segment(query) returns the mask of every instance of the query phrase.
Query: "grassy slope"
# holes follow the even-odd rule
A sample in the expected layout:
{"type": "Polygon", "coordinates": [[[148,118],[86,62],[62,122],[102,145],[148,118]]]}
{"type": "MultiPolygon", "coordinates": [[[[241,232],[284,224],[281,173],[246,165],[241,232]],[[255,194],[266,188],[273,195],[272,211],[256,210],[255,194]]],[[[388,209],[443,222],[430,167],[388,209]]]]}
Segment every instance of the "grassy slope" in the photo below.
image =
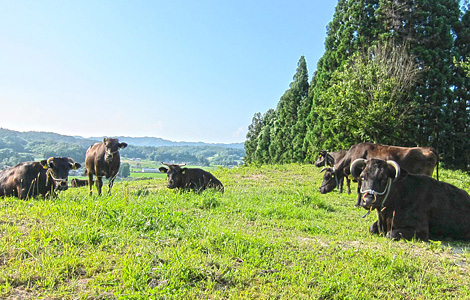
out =
{"type": "MultiPolygon", "coordinates": [[[[321,179],[316,167],[304,165],[243,167],[232,170],[219,169],[212,172],[225,184],[225,194],[206,192],[201,194],[181,193],[166,189],[164,179],[116,183],[113,196],[87,197],[87,188],[70,189],[60,194],[60,199],[35,199],[24,201],[13,198],[0,199],[0,298],[33,299],[39,298],[96,299],[198,298],[225,299],[277,298],[284,299],[417,299],[470,298],[470,289],[468,285],[469,253],[465,250],[470,244],[459,242],[392,242],[384,238],[369,235],[368,227],[377,218],[372,214],[363,220],[364,210],[353,207],[357,196],[334,193],[321,196],[318,191],[321,179]]],[[[470,177],[461,173],[441,171],[441,178],[469,191],[470,177]]]]}

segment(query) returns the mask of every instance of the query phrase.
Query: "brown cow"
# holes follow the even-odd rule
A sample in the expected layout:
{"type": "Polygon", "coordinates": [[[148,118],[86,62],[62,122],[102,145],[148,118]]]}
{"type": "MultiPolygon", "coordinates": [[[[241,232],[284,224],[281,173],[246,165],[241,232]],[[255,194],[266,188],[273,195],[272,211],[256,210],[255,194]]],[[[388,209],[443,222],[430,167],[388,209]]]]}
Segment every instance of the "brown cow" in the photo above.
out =
{"type": "Polygon", "coordinates": [[[180,168],[186,164],[170,164],[161,162],[163,165],[168,166],[168,168],[162,167],[159,168],[160,172],[167,173],[168,183],[167,187],[171,189],[177,188],[186,189],[191,189],[197,191],[201,191],[207,188],[213,188],[223,193],[224,192],[224,188],[221,182],[214,176],[210,173],[204,170],[197,168],[180,168]]]}
{"type": "MultiPolygon", "coordinates": [[[[326,171],[332,171],[329,167],[333,167],[335,163],[342,159],[346,154],[348,150],[341,150],[334,152],[329,152],[325,150],[320,150],[317,161],[313,164],[317,167],[325,166],[319,173],[326,171]]],[[[343,189],[344,177],[339,180],[339,181],[334,183],[339,187],[339,192],[342,193],[343,189]]],[[[347,176],[346,181],[348,192],[349,195],[351,193],[350,186],[350,180],[347,176]]],[[[338,179],[331,175],[327,175],[328,179],[324,184],[328,185],[330,180],[338,179]]],[[[321,186],[319,191],[322,191],[323,186],[321,186]]]]}
{"type": "Polygon", "coordinates": [[[50,157],[49,159],[38,162],[23,162],[13,167],[0,172],[0,196],[15,196],[24,199],[38,195],[47,196],[56,195],[55,190],[68,190],[67,179],[68,181],[69,170],[80,168],[80,164],[74,162],[71,158],[63,157],[50,157]]]}
{"type": "Polygon", "coordinates": [[[85,159],[86,171],[88,175],[88,182],[90,189],[90,195],[92,195],[93,181],[93,175],[97,176],[96,184],[98,195],[101,195],[102,187],[103,186],[102,177],[105,176],[109,181],[108,185],[110,194],[116,176],[119,170],[120,164],[120,157],[119,150],[128,146],[125,142],[119,144],[119,140],[115,138],[104,138],[102,143],[96,143],[88,148],[85,159]]]}
{"type": "Polygon", "coordinates": [[[417,174],[410,174],[406,169],[402,168],[395,161],[386,161],[379,159],[358,159],[351,164],[350,171],[353,176],[361,179],[360,192],[362,196],[361,206],[370,211],[376,208],[378,215],[378,220],[370,228],[370,232],[376,234],[383,234],[387,237],[395,240],[416,238],[426,241],[430,239],[450,238],[460,240],[470,240],[470,195],[465,191],[447,183],[438,181],[428,176],[417,174]]]}
{"type": "Polygon", "coordinates": [[[71,180],[71,186],[75,188],[78,187],[88,186],[88,180],[84,180],[75,178],[71,180]]]}
{"type": "MultiPolygon", "coordinates": [[[[432,176],[434,168],[436,167],[436,177],[438,180],[438,163],[439,159],[437,151],[431,147],[400,147],[368,143],[361,143],[352,146],[341,160],[335,163],[335,166],[330,171],[325,173],[322,185],[321,193],[327,193],[333,190],[337,184],[336,182],[349,175],[349,168],[352,161],[359,158],[368,159],[377,158],[396,161],[402,168],[406,169],[413,174],[420,174],[432,176]],[[329,176],[333,176],[337,180],[332,180],[329,176]]],[[[360,198],[359,196],[356,206],[360,205],[360,198]]]]}

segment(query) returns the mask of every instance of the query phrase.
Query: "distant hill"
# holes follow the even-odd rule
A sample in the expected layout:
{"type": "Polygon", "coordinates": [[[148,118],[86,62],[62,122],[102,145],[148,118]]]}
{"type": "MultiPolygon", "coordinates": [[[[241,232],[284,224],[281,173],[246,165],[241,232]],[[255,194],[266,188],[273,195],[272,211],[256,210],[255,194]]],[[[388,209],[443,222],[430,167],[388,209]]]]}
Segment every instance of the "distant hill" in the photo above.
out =
{"type": "MultiPolygon", "coordinates": [[[[130,145],[121,151],[122,157],[147,159],[152,161],[185,162],[189,164],[204,165],[220,165],[227,166],[238,165],[243,162],[245,154],[243,143],[225,144],[221,143],[215,144],[199,142],[176,142],[154,137],[127,137],[119,136],[119,140],[130,145]]],[[[22,132],[0,128],[0,170],[4,166],[11,166],[23,161],[42,159],[53,156],[63,156],[70,157],[79,162],[84,162],[86,151],[90,145],[102,141],[104,137],[96,137],[86,138],[79,136],[68,136],[55,133],[34,131],[22,132]]]]}
{"type": "MultiPolygon", "coordinates": [[[[123,141],[131,145],[137,146],[154,147],[159,147],[166,146],[170,147],[181,146],[213,146],[225,148],[244,149],[244,143],[231,143],[227,144],[223,143],[215,143],[193,142],[177,142],[154,137],[133,137],[119,136],[115,138],[117,138],[121,141],[123,141]]],[[[87,139],[101,141],[104,137],[91,137],[87,139]]]]}

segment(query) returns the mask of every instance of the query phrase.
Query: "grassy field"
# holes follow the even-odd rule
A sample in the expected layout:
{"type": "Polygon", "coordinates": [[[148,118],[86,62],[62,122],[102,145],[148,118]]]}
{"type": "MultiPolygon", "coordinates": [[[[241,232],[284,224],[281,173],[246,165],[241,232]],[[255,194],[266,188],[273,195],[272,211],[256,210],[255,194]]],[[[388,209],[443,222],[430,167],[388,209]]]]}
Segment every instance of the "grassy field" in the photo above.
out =
{"type": "MultiPolygon", "coordinates": [[[[334,192],[323,196],[318,191],[321,179],[318,169],[310,165],[286,165],[282,166],[245,167],[230,170],[218,169],[212,171],[225,185],[225,194],[209,191],[198,194],[165,189],[166,178],[115,183],[112,196],[89,197],[86,188],[71,189],[61,193],[57,199],[33,199],[25,201],[14,198],[0,198],[0,298],[14,299],[314,299],[470,299],[469,271],[470,261],[469,243],[450,241],[417,242],[394,242],[368,233],[368,228],[376,219],[374,213],[363,219],[365,210],[353,207],[357,196],[334,192]]],[[[470,177],[462,173],[441,170],[440,178],[469,191],[470,177]]]]}

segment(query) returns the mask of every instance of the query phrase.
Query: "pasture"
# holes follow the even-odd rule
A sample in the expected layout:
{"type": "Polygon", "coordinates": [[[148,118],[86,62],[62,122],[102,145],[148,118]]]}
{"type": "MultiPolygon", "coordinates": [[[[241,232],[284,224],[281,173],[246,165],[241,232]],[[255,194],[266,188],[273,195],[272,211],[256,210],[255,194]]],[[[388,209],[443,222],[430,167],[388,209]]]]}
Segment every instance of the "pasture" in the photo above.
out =
{"type": "MultiPolygon", "coordinates": [[[[368,228],[376,219],[375,213],[361,219],[366,210],[353,207],[357,196],[333,192],[322,196],[318,190],[322,178],[318,168],[311,165],[291,165],[235,168],[210,171],[225,185],[225,194],[209,191],[198,194],[166,189],[166,178],[115,183],[112,196],[107,195],[106,180],[103,196],[88,196],[88,187],[72,188],[59,194],[59,198],[21,200],[10,197],[0,198],[0,299],[189,299],[193,298],[214,299],[422,299],[469,298],[470,243],[454,241],[410,242],[404,241],[394,242],[368,233],[368,228]]],[[[470,175],[440,169],[440,179],[470,191],[470,175]]]]}

